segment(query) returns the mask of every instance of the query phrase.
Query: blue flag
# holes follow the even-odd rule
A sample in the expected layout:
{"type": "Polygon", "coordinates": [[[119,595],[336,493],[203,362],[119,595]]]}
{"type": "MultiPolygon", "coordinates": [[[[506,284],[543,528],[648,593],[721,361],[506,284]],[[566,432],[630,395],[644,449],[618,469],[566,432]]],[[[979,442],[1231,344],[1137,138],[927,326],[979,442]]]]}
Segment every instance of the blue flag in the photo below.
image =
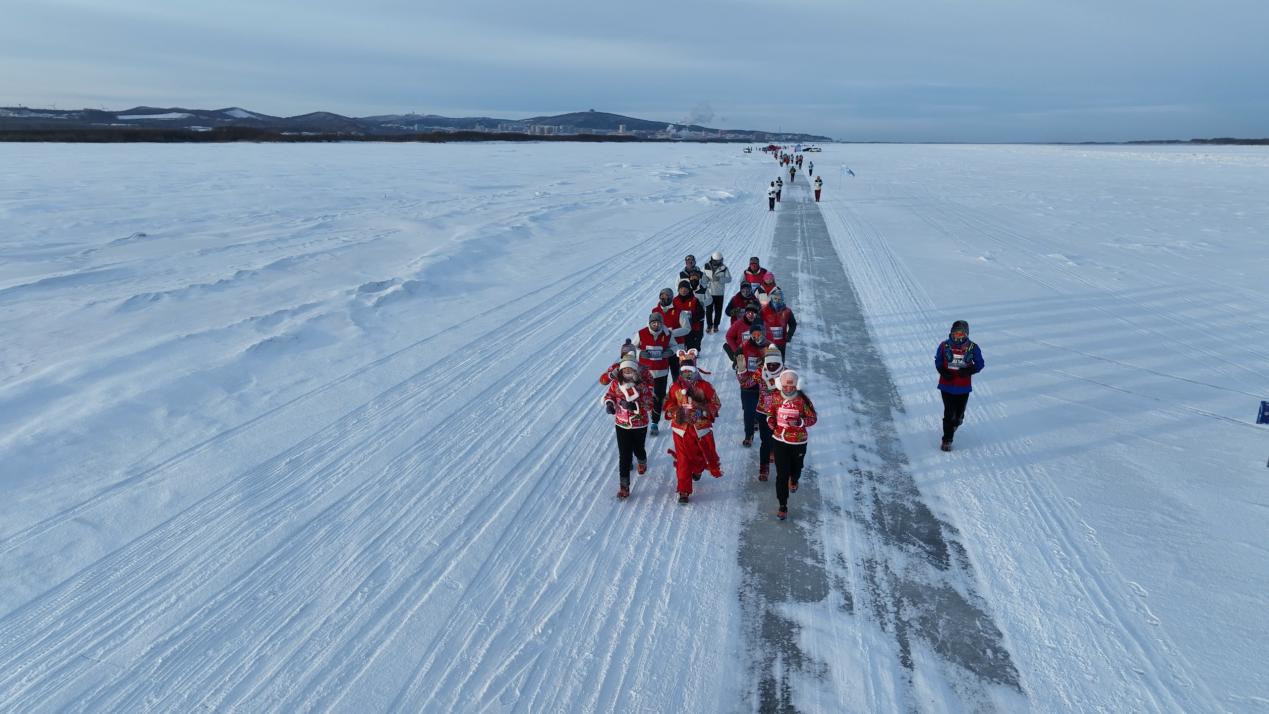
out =
{"type": "Polygon", "coordinates": [[[1257,421],[1258,424],[1269,424],[1269,401],[1262,401],[1260,405],[1260,412],[1257,421]]]}

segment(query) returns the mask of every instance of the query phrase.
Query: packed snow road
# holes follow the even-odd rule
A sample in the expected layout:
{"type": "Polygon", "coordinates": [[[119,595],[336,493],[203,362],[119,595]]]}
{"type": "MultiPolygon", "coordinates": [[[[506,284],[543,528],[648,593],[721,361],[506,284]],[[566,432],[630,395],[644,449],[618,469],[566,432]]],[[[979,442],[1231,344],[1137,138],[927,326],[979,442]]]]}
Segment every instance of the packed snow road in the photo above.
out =
{"type": "Polygon", "coordinates": [[[829,147],[815,162],[826,183],[823,203],[812,203],[801,175],[774,213],[764,205],[775,162],[730,146],[0,146],[5,165],[36,167],[0,179],[0,326],[0,443],[0,711],[1019,711],[1248,711],[1269,703],[1269,682],[1257,656],[1269,645],[1264,477],[1269,436],[1248,419],[1269,388],[1263,357],[1269,253],[1258,231],[1268,223],[1269,154],[1257,149],[1068,149],[1048,147],[829,147]],[[738,392],[717,334],[705,336],[703,361],[725,405],[716,430],[725,477],[702,479],[690,505],[677,505],[667,432],[649,439],[649,471],[617,502],[617,453],[595,381],[674,279],[684,254],[722,251],[736,275],[753,254],[772,266],[800,322],[788,361],[803,370],[820,413],[789,522],[776,522],[774,485],[755,481],[757,449],[743,449],[738,392]],[[987,356],[953,454],[939,452],[933,347],[963,317],[987,356]]]}

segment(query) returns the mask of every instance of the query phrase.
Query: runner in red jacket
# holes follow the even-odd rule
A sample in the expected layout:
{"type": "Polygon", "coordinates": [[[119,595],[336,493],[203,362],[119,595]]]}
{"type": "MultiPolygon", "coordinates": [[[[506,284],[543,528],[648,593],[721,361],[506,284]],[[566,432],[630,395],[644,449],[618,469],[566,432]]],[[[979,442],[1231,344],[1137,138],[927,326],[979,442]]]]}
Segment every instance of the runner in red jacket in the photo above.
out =
{"type": "Polygon", "coordinates": [[[775,441],[774,455],[777,473],[776,486],[779,506],[776,516],[783,521],[787,516],[787,504],[789,493],[797,491],[806,452],[808,435],[806,430],[817,422],[817,415],[813,404],[802,388],[802,381],[795,371],[786,369],[778,377],[778,389],[773,396],[772,411],[767,420],[775,441]]]}
{"type": "Polygon", "coordinates": [[[614,416],[616,438],[619,454],[619,474],[620,484],[617,497],[623,499],[629,496],[632,460],[637,459],[639,474],[645,473],[647,460],[645,442],[653,407],[653,391],[651,383],[640,375],[638,363],[634,359],[633,353],[628,353],[620,363],[616,379],[610,382],[602,400],[607,412],[614,416]]]}
{"type": "Polygon", "coordinates": [[[742,281],[739,288],[738,293],[733,296],[727,304],[726,313],[731,319],[730,325],[733,325],[742,318],[746,306],[754,300],[753,291],[753,284],[747,281],[742,281]]]}
{"type": "Polygon", "coordinates": [[[721,403],[712,385],[698,374],[696,349],[679,352],[680,376],[670,389],[666,399],[665,412],[670,419],[674,440],[674,449],[669,452],[674,458],[677,480],[677,490],[680,503],[687,503],[692,492],[693,481],[699,480],[703,471],[707,469],[716,479],[724,475],[716,451],[712,427],[721,407],[721,403]]]}
{"type": "Polygon", "coordinates": [[[769,340],[780,350],[783,357],[786,353],[786,347],[792,339],[797,327],[797,322],[791,309],[784,304],[782,291],[777,289],[769,295],[759,295],[758,301],[762,304],[761,318],[766,326],[769,340]]]}
{"type": "Polygon", "coordinates": [[[705,315],[704,308],[693,292],[693,288],[689,280],[681,280],[678,284],[678,294],[673,301],[673,306],[682,314],[690,315],[690,330],[683,339],[687,349],[699,349],[703,339],[705,315]]]}
{"type": "Polygon", "coordinates": [[[774,275],[768,270],[760,265],[760,259],[756,256],[749,258],[749,265],[742,274],[743,280],[751,284],[756,291],[760,288],[766,276],[770,275],[774,283],[774,275]]]}
{"type": "Polygon", "coordinates": [[[666,392],[670,362],[672,353],[670,332],[664,326],[662,315],[654,311],[648,318],[648,324],[637,332],[634,341],[637,348],[640,365],[650,371],[654,388],[654,403],[649,433],[654,436],[658,434],[662,406],[666,392]]]}

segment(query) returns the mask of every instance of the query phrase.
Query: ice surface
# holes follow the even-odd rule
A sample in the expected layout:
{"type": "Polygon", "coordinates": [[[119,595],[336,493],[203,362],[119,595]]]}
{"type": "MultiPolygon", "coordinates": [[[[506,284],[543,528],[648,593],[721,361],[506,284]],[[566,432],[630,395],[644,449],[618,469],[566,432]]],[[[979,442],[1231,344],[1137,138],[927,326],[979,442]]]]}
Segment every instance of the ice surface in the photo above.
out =
{"type": "Polygon", "coordinates": [[[826,186],[818,207],[796,185],[775,214],[764,201],[774,162],[731,145],[1,145],[0,200],[0,630],[0,711],[105,710],[748,711],[773,697],[803,710],[1250,710],[1268,700],[1267,428],[1251,423],[1268,390],[1268,151],[1259,148],[828,145],[814,160],[826,186]],[[611,421],[596,404],[597,378],[676,274],[684,254],[717,250],[738,274],[750,254],[787,265],[801,324],[789,361],[803,368],[821,413],[806,463],[817,482],[794,497],[790,522],[776,526],[772,485],[754,482],[756,449],[741,449],[739,401],[715,335],[703,350],[725,405],[717,433],[726,477],[705,480],[689,507],[674,503],[667,433],[649,440],[650,470],[619,503],[611,421]],[[939,451],[933,349],[954,319],[967,319],[987,359],[951,455],[939,451]],[[795,556],[818,585],[758,583],[761,554],[795,556]],[[1017,684],[981,668],[957,643],[987,641],[1016,668],[1017,684]],[[777,215],[793,208],[820,212],[828,237],[796,234],[777,236],[777,215]],[[852,351],[843,316],[843,290],[854,291],[872,351],[852,351]],[[879,359],[893,386],[869,392],[858,359],[879,359]],[[811,261],[832,254],[851,284],[824,285],[836,272],[811,261]],[[783,587],[801,595],[754,608],[783,587]]]}

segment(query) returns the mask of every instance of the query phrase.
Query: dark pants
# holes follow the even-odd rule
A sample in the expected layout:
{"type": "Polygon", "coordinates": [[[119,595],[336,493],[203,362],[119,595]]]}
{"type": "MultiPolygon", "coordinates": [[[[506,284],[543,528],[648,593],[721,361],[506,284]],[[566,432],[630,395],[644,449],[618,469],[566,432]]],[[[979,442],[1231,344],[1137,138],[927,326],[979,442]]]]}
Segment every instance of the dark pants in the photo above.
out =
{"type": "Polygon", "coordinates": [[[720,327],[722,314],[724,306],[724,296],[714,296],[714,299],[710,306],[706,308],[707,326],[715,328],[720,327]]]}
{"type": "Polygon", "coordinates": [[[654,377],[654,404],[651,419],[653,423],[659,423],[660,421],[664,400],[667,390],[667,376],[654,377]]]}
{"type": "Polygon", "coordinates": [[[676,354],[671,353],[668,358],[671,381],[678,381],[680,363],[676,354]]]}
{"type": "Polygon", "coordinates": [[[815,201],[818,202],[820,201],[821,193],[821,189],[816,188],[814,192],[815,201]]]}
{"type": "Polygon", "coordinates": [[[775,442],[772,432],[767,421],[767,415],[758,413],[757,418],[759,430],[760,442],[759,457],[760,471],[767,471],[770,460],[774,442],[775,442]]]}
{"type": "Polygon", "coordinates": [[[769,211],[773,211],[776,200],[774,197],[769,197],[769,211]]]}
{"type": "Polygon", "coordinates": [[[684,337],[685,349],[696,349],[699,351],[703,338],[703,329],[702,332],[692,332],[684,337]]]}
{"type": "Polygon", "coordinates": [[[790,483],[797,483],[800,479],[807,447],[806,443],[794,445],[775,440],[774,449],[776,472],[776,484],[777,498],[780,506],[787,506],[790,483]]]}
{"type": "Polygon", "coordinates": [[[740,394],[743,410],[744,430],[745,438],[750,440],[753,436],[756,428],[756,423],[758,416],[756,409],[759,399],[759,390],[755,388],[751,390],[745,389],[740,389],[740,394]]]}
{"type": "Polygon", "coordinates": [[[631,469],[635,458],[642,462],[646,462],[645,442],[647,431],[647,427],[635,429],[628,429],[616,426],[616,436],[619,453],[619,465],[620,485],[629,487],[631,469]]]}
{"type": "Polygon", "coordinates": [[[778,190],[776,194],[776,201],[780,203],[781,199],[782,190],[778,190]]]}
{"type": "Polygon", "coordinates": [[[943,441],[951,442],[956,429],[963,421],[968,399],[970,393],[960,394],[951,394],[940,391],[944,405],[943,426],[943,441]]]}
{"type": "Polygon", "coordinates": [[[786,353],[786,349],[787,345],[783,343],[776,345],[781,354],[782,363],[785,359],[786,353]]]}

